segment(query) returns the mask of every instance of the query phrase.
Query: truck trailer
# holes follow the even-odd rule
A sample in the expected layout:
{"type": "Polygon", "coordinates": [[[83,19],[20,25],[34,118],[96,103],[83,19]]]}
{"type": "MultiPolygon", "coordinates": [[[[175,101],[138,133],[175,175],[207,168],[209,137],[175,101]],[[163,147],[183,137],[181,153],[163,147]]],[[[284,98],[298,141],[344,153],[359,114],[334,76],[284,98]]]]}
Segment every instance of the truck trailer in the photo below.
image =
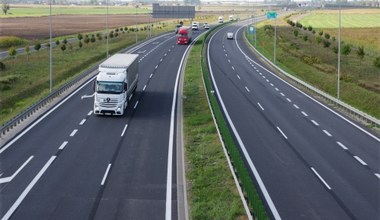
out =
{"type": "Polygon", "coordinates": [[[123,115],[125,110],[137,87],[138,77],[138,54],[115,54],[99,65],[99,71],[94,84],[95,91],[94,100],[94,114],[100,114],[123,115]]]}

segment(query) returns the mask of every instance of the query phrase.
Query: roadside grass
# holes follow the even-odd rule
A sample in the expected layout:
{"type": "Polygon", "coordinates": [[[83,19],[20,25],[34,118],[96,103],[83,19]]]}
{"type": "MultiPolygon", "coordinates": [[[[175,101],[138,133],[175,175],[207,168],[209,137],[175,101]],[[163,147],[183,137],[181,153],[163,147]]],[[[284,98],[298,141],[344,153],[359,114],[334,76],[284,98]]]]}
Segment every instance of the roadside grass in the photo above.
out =
{"type": "MultiPolygon", "coordinates": [[[[62,6],[52,5],[52,15],[103,15],[107,14],[107,10],[106,6],[62,6]]],[[[23,7],[19,7],[12,5],[10,11],[9,9],[9,14],[5,15],[2,13],[0,14],[0,18],[26,17],[32,17],[49,16],[50,12],[48,5],[38,5],[38,7],[28,6],[23,7]]],[[[136,8],[129,6],[108,6],[108,14],[132,14],[139,13],[137,14],[146,13],[151,13],[151,9],[145,8],[147,7],[136,8]]]]}
{"type": "Polygon", "coordinates": [[[217,220],[222,219],[226,220],[231,219],[247,219],[244,209],[229,168],[213,121],[206,97],[202,79],[201,60],[202,38],[193,47],[187,61],[184,88],[184,120],[185,142],[187,165],[187,173],[189,197],[190,219],[213,219],[217,220]]]}
{"type": "MultiPolygon", "coordinates": [[[[337,41],[330,40],[331,46],[325,49],[322,43],[319,44],[315,41],[319,31],[314,35],[309,31],[299,29],[299,34],[296,38],[293,32],[296,29],[288,25],[281,25],[277,26],[277,37],[276,64],[289,73],[335,97],[337,96],[337,55],[333,52],[332,48],[337,46],[337,41]],[[304,36],[308,37],[307,41],[302,40],[304,36]]],[[[379,51],[368,49],[363,60],[360,60],[355,53],[359,45],[352,44],[352,50],[350,54],[341,56],[341,88],[340,92],[341,100],[377,118],[380,118],[380,70],[372,65],[373,61],[376,56],[380,56],[379,51]]],[[[270,22],[265,22],[259,25],[257,33],[257,49],[269,59],[273,61],[273,46],[274,36],[273,31],[264,31],[263,24],[274,24],[270,22]]],[[[357,36],[360,35],[355,32],[367,32],[359,36],[368,35],[367,29],[348,29],[356,34],[351,35],[347,31],[343,38],[343,42],[355,42],[357,36]]],[[[379,45],[373,44],[368,41],[365,48],[375,48],[379,45]]],[[[253,46],[252,36],[247,36],[253,46]]],[[[329,29],[323,32],[332,34],[329,29]]]]}

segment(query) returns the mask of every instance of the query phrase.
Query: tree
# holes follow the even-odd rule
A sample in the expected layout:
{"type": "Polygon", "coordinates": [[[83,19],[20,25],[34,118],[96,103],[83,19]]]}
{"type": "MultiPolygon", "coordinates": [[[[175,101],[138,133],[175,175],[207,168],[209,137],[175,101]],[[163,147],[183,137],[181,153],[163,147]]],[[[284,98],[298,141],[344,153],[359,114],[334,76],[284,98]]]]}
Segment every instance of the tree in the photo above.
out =
{"type": "Polygon", "coordinates": [[[319,31],[318,33],[320,37],[321,36],[323,35],[323,31],[319,31]]]}
{"type": "Polygon", "coordinates": [[[84,39],[84,42],[87,46],[90,41],[90,40],[88,36],[87,34],[84,39]]]}
{"type": "Polygon", "coordinates": [[[27,56],[27,61],[30,53],[30,48],[28,44],[27,47],[26,45],[24,49],[27,56]]]}
{"type": "Polygon", "coordinates": [[[325,33],[324,37],[325,35],[325,39],[330,39],[330,34],[326,33],[325,33]]]}
{"type": "Polygon", "coordinates": [[[339,49],[337,46],[334,46],[332,49],[335,54],[337,54],[339,49]]]}
{"type": "Polygon", "coordinates": [[[365,55],[364,47],[363,46],[359,46],[358,51],[357,49],[356,53],[360,60],[360,65],[361,63],[361,62],[363,59],[365,55]]]}
{"type": "Polygon", "coordinates": [[[66,38],[64,38],[63,43],[63,44],[67,44],[67,42],[68,42],[66,38]]]}
{"type": "Polygon", "coordinates": [[[58,46],[60,43],[60,41],[58,40],[56,40],[55,44],[58,46]]]}
{"type": "Polygon", "coordinates": [[[95,35],[92,35],[90,39],[91,43],[97,42],[96,41],[95,35]]]}
{"type": "Polygon", "coordinates": [[[13,47],[11,47],[8,51],[9,56],[12,56],[10,57],[15,58],[17,53],[17,50],[13,47]]]}
{"type": "Polygon", "coordinates": [[[298,29],[295,29],[293,32],[294,36],[297,37],[298,37],[299,32],[298,29]]]}
{"type": "Polygon", "coordinates": [[[308,26],[308,30],[311,31],[313,30],[312,26],[308,26]]]}
{"type": "Polygon", "coordinates": [[[306,35],[302,37],[304,38],[303,39],[305,42],[308,41],[308,36],[306,35]]]}
{"type": "Polygon", "coordinates": [[[83,38],[83,35],[80,33],[78,33],[77,37],[80,42],[83,38]]]}
{"type": "Polygon", "coordinates": [[[351,46],[349,44],[345,44],[342,49],[342,54],[345,54],[343,55],[348,56],[350,54],[351,50],[351,46]]]}
{"type": "Polygon", "coordinates": [[[0,71],[6,70],[5,69],[6,67],[4,63],[0,61],[0,71]]]}
{"type": "Polygon", "coordinates": [[[332,44],[327,40],[323,40],[323,46],[326,48],[330,46],[332,44]]]}
{"type": "Polygon", "coordinates": [[[61,47],[60,47],[63,52],[66,50],[66,44],[62,44],[61,47]]]}
{"type": "Polygon", "coordinates": [[[2,3],[2,10],[5,15],[7,15],[8,11],[10,10],[10,6],[8,2],[8,0],[3,0],[2,3]]]}
{"type": "Polygon", "coordinates": [[[38,53],[41,48],[41,44],[39,42],[35,44],[34,48],[38,53]]]}
{"type": "Polygon", "coordinates": [[[81,42],[80,40],[78,44],[79,48],[82,48],[83,46],[82,40],[81,42]]]}
{"type": "Polygon", "coordinates": [[[373,60],[373,65],[378,68],[380,69],[380,57],[376,57],[374,61],[373,60]]]}

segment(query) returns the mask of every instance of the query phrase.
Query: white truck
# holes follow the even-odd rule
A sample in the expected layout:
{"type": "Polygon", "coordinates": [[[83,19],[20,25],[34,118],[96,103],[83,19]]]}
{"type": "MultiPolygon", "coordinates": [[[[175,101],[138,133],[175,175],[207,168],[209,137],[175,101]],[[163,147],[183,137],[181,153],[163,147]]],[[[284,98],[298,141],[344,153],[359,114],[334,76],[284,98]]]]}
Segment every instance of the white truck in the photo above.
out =
{"type": "Polygon", "coordinates": [[[93,114],[100,114],[123,115],[129,101],[132,97],[135,90],[136,90],[138,79],[138,54],[115,54],[99,65],[99,73],[96,78],[95,84],[94,107],[93,114]]]}

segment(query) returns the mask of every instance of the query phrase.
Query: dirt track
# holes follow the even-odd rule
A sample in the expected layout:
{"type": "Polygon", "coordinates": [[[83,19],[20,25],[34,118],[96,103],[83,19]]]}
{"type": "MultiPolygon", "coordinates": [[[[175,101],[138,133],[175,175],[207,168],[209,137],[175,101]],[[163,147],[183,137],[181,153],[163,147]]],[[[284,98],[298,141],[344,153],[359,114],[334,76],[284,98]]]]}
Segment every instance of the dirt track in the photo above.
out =
{"type": "MultiPolygon", "coordinates": [[[[43,39],[49,37],[49,17],[34,17],[12,18],[0,18],[0,36],[15,36],[31,40],[34,39],[43,39]]],[[[106,29],[106,17],[103,15],[60,15],[52,17],[52,29],[54,37],[59,36],[94,31],[106,29]]],[[[139,23],[148,23],[148,19],[147,15],[125,15],[108,15],[108,22],[109,28],[123,27],[136,24],[136,20],[139,23]]]]}

